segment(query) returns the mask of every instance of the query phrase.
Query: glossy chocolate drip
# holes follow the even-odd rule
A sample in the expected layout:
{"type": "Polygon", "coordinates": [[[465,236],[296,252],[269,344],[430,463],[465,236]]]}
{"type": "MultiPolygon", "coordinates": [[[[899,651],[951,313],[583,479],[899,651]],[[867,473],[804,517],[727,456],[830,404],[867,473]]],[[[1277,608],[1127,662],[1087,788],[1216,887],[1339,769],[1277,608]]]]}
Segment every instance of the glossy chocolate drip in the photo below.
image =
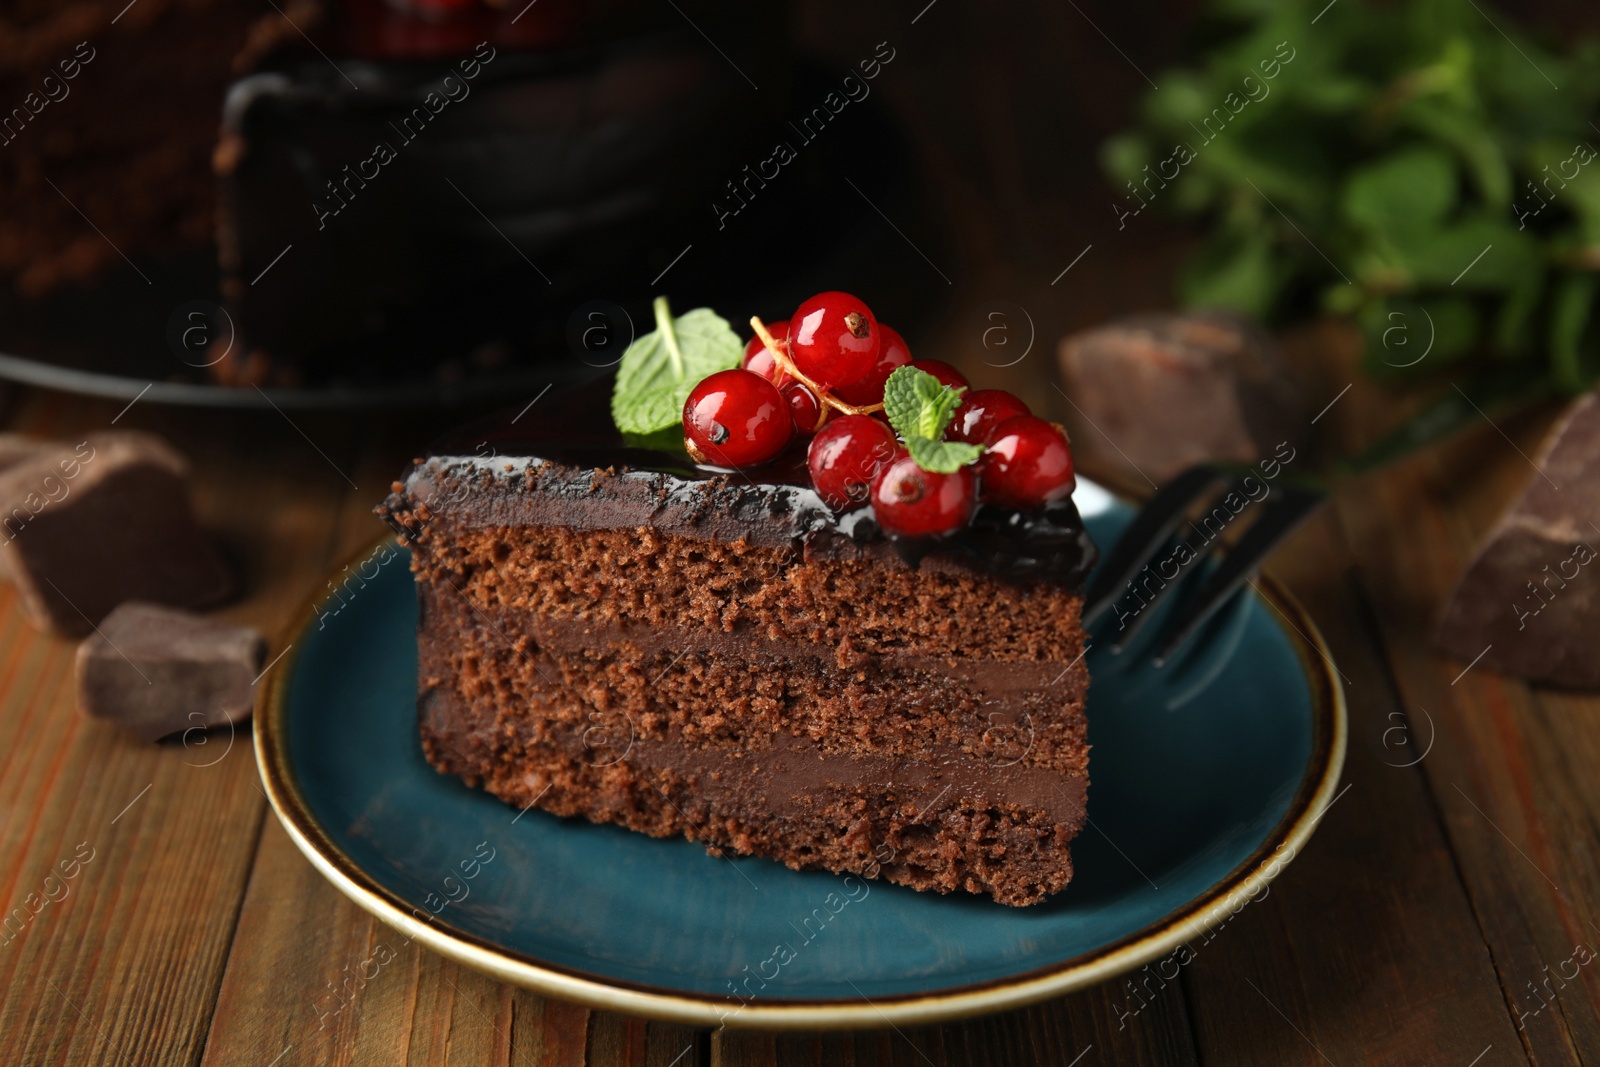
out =
{"type": "Polygon", "coordinates": [[[900,538],[884,533],[866,506],[834,513],[813,490],[806,464],[806,438],[796,440],[773,462],[739,471],[696,465],[679,445],[656,447],[618,432],[609,413],[610,377],[570,389],[553,391],[516,417],[510,411],[462,428],[437,443],[407,482],[406,493],[436,513],[468,526],[513,525],[519,521],[596,528],[649,524],[681,535],[799,546],[808,558],[879,557],[893,551],[909,565],[981,570],[1006,579],[1080,585],[1097,553],[1071,500],[1027,512],[984,505],[966,528],[939,538],[900,538]]]}

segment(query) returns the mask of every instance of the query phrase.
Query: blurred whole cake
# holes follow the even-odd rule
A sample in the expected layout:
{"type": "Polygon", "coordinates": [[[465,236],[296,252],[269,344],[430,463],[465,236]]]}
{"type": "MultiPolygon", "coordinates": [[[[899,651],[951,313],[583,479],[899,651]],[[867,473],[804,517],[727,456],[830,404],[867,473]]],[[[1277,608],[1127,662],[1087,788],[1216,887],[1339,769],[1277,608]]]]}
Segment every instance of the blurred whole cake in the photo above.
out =
{"type": "Polygon", "coordinates": [[[0,4],[0,235],[0,276],[25,301],[134,271],[147,284],[170,264],[220,263],[222,295],[238,335],[210,364],[213,377],[234,384],[294,385],[309,377],[336,378],[381,364],[390,376],[471,354],[484,363],[551,347],[574,304],[596,297],[626,299],[617,265],[630,264],[642,286],[705,227],[713,197],[753,154],[753,131],[768,130],[786,101],[789,73],[778,5],[694,4],[694,26],[670,6],[627,0],[544,0],[495,4],[475,0],[288,0],[268,8],[241,0],[85,0],[0,4]],[[761,54],[761,91],[706,44],[695,24],[733,54],[761,54]]]}
{"type": "MultiPolygon", "coordinates": [[[[70,4],[36,1],[0,3],[0,248],[0,272],[24,296],[40,296],[64,285],[92,280],[124,254],[172,254],[207,246],[214,234],[215,194],[209,162],[215,144],[218,107],[230,81],[255,65],[282,37],[279,16],[263,17],[256,5],[236,0],[144,0],[128,7],[125,0],[82,0],[70,4]]],[[[303,18],[307,4],[290,2],[285,11],[303,18]]]]}

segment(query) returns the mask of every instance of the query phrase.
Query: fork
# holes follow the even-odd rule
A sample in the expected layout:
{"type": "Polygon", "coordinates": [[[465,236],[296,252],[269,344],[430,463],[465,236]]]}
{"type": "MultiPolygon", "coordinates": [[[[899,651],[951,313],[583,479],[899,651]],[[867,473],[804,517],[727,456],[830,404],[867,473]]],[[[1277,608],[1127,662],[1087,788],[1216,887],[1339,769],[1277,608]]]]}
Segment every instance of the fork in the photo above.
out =
{"type": "Polygon", "coordinates": [[[1186,596],[1158,636],[1152,664],[1159,668],[1248,581],[1277,546],[1328,500],[1328,486],[1319,479],[1286,475],[1272,483],[1249,467],[1226,463],[1208,463],[1190,467],[1163,485],[1134,518],[1101,565],[1088,587],[1083,618],[1086,628],[1130,595],[1138,607],[1119,613],[1122,625],[1109,646],[1114,655],[1124,651],[1157,613],[1156,607],[1175,593],[1221,543],[1228,527],[1248,511],[1258,510],[1253,522],[1192,595],[1186,596]],[[1173,537],[1193,506],[1208,500],[1215,501],[1199,525],[1188,519],[1192,532],[1173,546],[1173,537]],[[1147,567],[1159,549],[1172,545],[1167,554],[1153,572],[1147,567]],[[1234,496],[1243,502],[1236,511],[1225,503],[1234,496]],[[1261,496],[1250,488],[1251,481],[1267,489],[1261,496]],[[1143,570],[1150,575],[1141,584],[1133,581],[1143,570]],[[1208,526],[1222,512],[1214,533],[1208,526]]]}

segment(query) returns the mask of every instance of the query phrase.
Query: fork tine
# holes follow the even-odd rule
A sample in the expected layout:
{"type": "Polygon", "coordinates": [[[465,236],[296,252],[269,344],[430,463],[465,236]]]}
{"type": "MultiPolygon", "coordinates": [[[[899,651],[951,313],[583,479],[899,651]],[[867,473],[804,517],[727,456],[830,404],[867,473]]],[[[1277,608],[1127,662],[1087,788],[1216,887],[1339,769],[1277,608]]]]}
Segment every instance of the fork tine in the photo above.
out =
{"type": "Polygon", "coordinates": [[[1119,656],[1130,648],[1147,625],[1158,613],[1156,609],[1162,601],[1172,598],[1177,602],[1187,601],[1198,580],[1194,567],[1214,548],[1214,544],[1191,536],[1185,540],[1191,555],[1172,578],[1164,580],[1162,585],[1152,593],[1146,584],[1140,606],[1128,617],[1119,621],[1125,622],[1114,638],[1107,638],[1111,654],[1119,656]]]}
{"type": "Polygon", "coordinates": [[[1186,469],[1162,486],[1138,513],[1103,562],[1088,591],[1083,617],[1085,626],[1092,623],[1116,601],[1124,585],[1173,534],[1188,507],[1195,499],[1229,475],[1208,463],[1186,469]]]}
{"type": "Polygon", "coordinates": [[[1153,666],[1161,667],[1195,630],[1239,589],[1276,546],[1316,511],[1327,498],[1325,493],[1290,485],[1279,486],[1280,498],[1268,502],[1266,510],[1245,533],[1199,590],[1187,599],[1181,611],[1165,627],[1165,638],[1152,660],[1153,666]]]}
{"type": "MultiPolygon", "coordinates": [[[[1140,605],[1128,623],[1121,626],[1111,648],[1112,654],[1119,654],[1130,646],[1138,635],[1157,614],[1156,609],[1162,601],[1173,598],[1186,603],[1194,598],[1194,588],[1199,579],[1196,569],[1222,542],[1217,535],[1208,536],[1191,522],[1190,526],[1195,532],[1183,539],[1182,546],[1188,554],[1169,578],[1157,573],[1160,586],[1152,592],[1146,582],[1141,589],[1140,605]]],[[[1216,500],[1226,499],[1229,494],[1245,494],[1245,478],[1234,478],[1216,500]]],[[[1179,551],[1175,549],[1166,559],[1170,561],[1179,551]]],[[[1113,597],[1112,605],[1119,601],[1113,597]]]]}

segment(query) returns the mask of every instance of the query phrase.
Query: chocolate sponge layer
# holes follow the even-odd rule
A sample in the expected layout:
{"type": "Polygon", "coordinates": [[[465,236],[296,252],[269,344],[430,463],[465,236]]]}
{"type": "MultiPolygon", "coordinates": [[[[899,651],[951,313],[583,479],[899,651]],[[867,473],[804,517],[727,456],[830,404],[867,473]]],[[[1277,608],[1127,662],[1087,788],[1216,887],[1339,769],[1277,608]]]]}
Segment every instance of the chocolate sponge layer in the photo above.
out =
{"type": "Polygon", "coordinates": [[[1077,659],[1083,648],[1079,594],[1061,585],[1009,583],[968,571],[916,569],[891,559],[804,559],[796,550],[670,535],[645,527],[595,531],[536,526],[462,528],[427,541],[428,577],[451,582],[477,605],[528,611],[540,616],[624,621],[655,627],[677,626],[784,641],[809,642],[835,649],[841,667],[864,656],[902,654],[992,665],[996,682],[1006,674],[997,664],[1065,664],[1077,659]]]}

